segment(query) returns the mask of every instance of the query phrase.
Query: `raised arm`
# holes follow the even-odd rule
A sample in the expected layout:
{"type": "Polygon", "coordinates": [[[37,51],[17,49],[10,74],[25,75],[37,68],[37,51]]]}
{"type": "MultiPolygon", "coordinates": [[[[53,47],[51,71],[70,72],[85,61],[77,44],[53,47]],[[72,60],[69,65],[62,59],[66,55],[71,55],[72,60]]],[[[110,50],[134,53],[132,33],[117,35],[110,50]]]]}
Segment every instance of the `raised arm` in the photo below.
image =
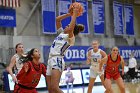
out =
{"type": "Polygon", "coordinates": [[[76,21],[76,20],[78,13],[79,6],[75,6],[73,10],[73,15],[71,17],[71,21],[68,27],[69,28],[65,30],[68,30],[65,32],[68,32],[69,36],[69,38],[71,38],[75,35],[73,33],[76,21]]]}
{"type": "Polygon", "coordinates": [[[61,21],[66,18],[71,16],[71,14],[69,13],[61,15],[57,17],[56,18],[56,26],[58,30],[61,26],[62,27],[61,21]]]}

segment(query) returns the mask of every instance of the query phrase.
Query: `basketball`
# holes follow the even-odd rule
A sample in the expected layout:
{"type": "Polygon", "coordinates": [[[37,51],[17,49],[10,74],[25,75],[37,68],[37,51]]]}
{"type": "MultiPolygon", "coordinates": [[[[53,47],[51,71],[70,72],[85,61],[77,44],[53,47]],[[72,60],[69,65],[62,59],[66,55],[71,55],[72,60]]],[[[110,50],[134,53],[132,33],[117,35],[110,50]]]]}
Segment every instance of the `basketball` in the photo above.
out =
{"type": "Polygon", "coordinates": [[[71,4],[69,8],[68,12],[72,14],[71,15],[73,14],[73,9],[76,7],[78,7],[79,11],[78,9],[78,13],[77,16],[81,16],[83,12],[84,9],[81,3],[75,2],[71,4]]]}

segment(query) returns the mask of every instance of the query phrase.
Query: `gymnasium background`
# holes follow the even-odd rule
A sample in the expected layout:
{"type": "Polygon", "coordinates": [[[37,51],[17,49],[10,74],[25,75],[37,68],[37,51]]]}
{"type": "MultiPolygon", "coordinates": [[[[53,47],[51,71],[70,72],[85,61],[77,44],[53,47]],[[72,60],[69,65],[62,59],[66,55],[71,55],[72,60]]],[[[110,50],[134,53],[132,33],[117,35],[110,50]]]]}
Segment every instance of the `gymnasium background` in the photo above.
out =
{"type": "MultiPolygon", "coordinates": [[[[74,1],[81,2],[84,7],[84,12],[82,16],[77,19],[77,23],[81,23],[85,25],[85,31],[76,37],[76,42],[74,47],[70,48],[66,54],[65,60],[67,65],[73,63],[75,67],[88,67],[85,65],[86,55],[86,51],[90,46],[92,39],[98,39],[102,48],[109,54],[111,47],[115,46],[119,46],[120,50],[120,54],[124,57],[127,65],[128,58],[130,53],[133,52],[137,60],[138,64],[140,64],[140,0],[0,0],[0,64],[2,64],[0,67],[1,74],[5,70],[5,66],[9,64],[11,56],[15,53],[14,48],[16,44],[20,42],[24,44],[25,52],[34,47],[40,49],[42,55],[41,62],[47,63],[49,49],[48,47],[52,44],[53,40],[57,35],[55,24],[55,17],[61,14],[67,13],[69,5],[74,1]],[[15,5],[12,5],[12,1],[13,3],[15,5]]],[[[63,28],[70,22],[70,18],[63,21],[63,28]]],[[[2,85],[2,80],[1,83],[2,85]]]]}

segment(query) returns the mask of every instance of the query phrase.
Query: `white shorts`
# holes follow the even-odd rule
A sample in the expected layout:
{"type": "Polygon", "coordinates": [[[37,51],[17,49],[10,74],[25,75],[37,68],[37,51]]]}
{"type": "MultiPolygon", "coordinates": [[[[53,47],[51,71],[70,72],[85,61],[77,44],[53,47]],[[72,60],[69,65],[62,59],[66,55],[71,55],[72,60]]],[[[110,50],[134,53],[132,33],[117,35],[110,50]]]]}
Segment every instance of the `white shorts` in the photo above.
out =
{"type": "Polygon", "coordinates": [[[47,71],[46,75],[51,75],[52,68],[53,69],[57,69],[61,72],[63,72],[65,68],[65,64],[64,60],[62,56],[55,56],[48,59],[47,71]]]}
{"type": "Polygon", "coordinates": [[[96,69],[99,69],[94,66],[91,66],[90,69],[90,76],[91,78],[95,78],[99,75],[100,77],[103,73],[104,75],[104,71],[100,72],[96,69]]]}

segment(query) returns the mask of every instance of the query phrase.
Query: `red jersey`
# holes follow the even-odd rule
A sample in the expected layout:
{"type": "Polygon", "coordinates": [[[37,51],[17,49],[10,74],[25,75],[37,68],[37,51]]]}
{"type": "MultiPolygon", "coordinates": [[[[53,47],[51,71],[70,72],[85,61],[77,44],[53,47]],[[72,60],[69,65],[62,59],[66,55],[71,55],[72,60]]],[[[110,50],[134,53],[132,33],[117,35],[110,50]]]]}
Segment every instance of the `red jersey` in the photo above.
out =
{"type": "Polygon", "coordinates": [[[31,88],[35,88],[38,84],[42,73],[46,78],[46,66],[45,65],[41,63],[38,65],[37,65],[32,62],[26,62],[28,63],[24,63],[27,64],[29,68],[27,72],[25,72],[25,68],[24,67],[25,65],[23,67],[19,73],[17,74],[18,84],[31,88]]]}
{"type": "Polygon", "coordinates": [[[112,60],[111,55],[108,55],[108,59],[105,70],[105,77],[109,79],[112,78],[115,80],[119,77],[120,77],[119,68],[119,67],[121,60],[121,56],[119,55],[117,55],[117,59],[114,61],[112,60]]]}

